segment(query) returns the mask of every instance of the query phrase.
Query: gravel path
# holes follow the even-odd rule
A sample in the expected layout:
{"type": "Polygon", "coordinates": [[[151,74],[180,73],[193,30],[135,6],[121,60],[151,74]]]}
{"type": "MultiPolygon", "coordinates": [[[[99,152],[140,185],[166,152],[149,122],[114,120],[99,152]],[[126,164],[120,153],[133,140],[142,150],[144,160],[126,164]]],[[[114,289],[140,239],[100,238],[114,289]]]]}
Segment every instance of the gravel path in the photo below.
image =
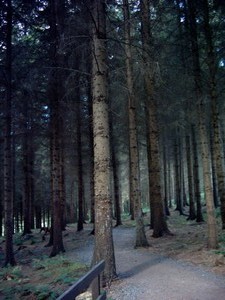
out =
{"type": "MultiPolygon", "coordinates": [[[[191,264],[171,259],[161,255],[152,254],[148,249],[134,249],[135,228],[125,228],[117,227],[113,231],[118,279],[112,283],[107,294],[109,299],[124,300],[201,300],[225,300],[225,277],[216,275],[214,273],[208,272],[205,268],[197,267],[191,264]]],[[[82,261],[89,263],[91,259],[91,255],[93,247],[93,239],[90,239],[84,246],[79,256],[82,261]]]]}

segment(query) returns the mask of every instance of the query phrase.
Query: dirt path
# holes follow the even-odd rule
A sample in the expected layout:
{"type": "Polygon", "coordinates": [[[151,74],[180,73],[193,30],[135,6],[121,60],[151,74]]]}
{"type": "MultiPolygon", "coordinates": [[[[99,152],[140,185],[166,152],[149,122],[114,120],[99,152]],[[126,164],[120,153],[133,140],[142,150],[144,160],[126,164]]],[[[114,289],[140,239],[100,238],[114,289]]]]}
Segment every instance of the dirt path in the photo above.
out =
{"type": "Polygon", "coordinates": [[[197,267],[191,264],[186,263],[174,260],[161,255],[153,254],[149,250],[133,248],[134,234],[134,229],[130,228],[115,228],[114,233],[115,247],[117,270],[120,279],[112,284],[108,296],[113,299],[128,300],[138,299],[147,300],[195,300],[199,299],[210,300],[221,300],[225,299],[225,277],[216,275],[207,271],[203,268],[197,267]]]}
{"type": "MultiPolygon", "coordinates": [[[[192,264],[169,258],[159,254],[154,254],[151,250],[143,249],[134,249],[133,245],[135,233],[135,228],[124,228],[120,227],[113,230],[118,280],[112,283],[107,294],[109,299],[130,300],[202,300],[225,300],[225,276],[216,275],[205,268],[196,266],[192,264]]],[[[87,263],[91,261],[91,255],[93,247],[93,239],[89,240],[87,243],[83,245],[82,250],[79,255],[79,259],[87,263]]]]}

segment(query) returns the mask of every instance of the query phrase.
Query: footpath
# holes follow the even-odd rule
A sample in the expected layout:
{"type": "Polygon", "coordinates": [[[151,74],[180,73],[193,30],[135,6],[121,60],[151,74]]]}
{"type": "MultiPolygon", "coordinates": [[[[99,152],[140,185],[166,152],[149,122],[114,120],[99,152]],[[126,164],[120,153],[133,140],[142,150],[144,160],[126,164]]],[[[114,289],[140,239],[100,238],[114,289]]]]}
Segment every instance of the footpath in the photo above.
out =
{"type": "MultiPolygon", "coordinates": [[[[113,300],[225,300],[225,276],[220,276],[208,271],[206,268],[196,266],[192,264],[173,259],[160,255],[160,253],[156,254],[151,253],[148,249],[134,249],[135,228],[126,228],[116,227],[113,231],[117,272],[119,279],[112,282],[107,292],[108,299],[113,300]]],[[[86,262],[90,261],[93,248],[93,242],[86,244],[80,252],[80,259],[86,262]]]]}

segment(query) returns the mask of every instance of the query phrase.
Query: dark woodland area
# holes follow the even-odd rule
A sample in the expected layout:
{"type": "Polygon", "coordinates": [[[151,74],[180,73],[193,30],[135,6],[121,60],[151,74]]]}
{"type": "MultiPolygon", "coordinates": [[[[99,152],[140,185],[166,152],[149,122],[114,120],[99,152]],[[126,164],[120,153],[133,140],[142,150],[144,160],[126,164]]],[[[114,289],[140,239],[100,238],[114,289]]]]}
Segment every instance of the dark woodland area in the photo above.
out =
{"type": "MultiPolygon", "coordinates": [[[[44,251],[52,263],[68,251],[67,234],[82,233],[87,226],[94,240],[92,265],[105,260],[103,282],[107,284],[117,278],[113,234],[113,228],[127,224],[135,227],[133,246],[137,248],[147,248],[156,242],[151,240],[171,239],[182,224],[172,220],[176,212],[187,223],[198,224],[201,233],[203,223],[205,236],[201,246],[225,256],[225,39],[225,2],[221,0],[79,0],[2,0],[0,4],[0,209],[0,261],[3,268],[19,267],[21,257],[17,254],[24,241],[40,242],[46,246],[44,251]],[[71,226],[75,231],[68,233],[71,226]]],[[[85,272],[86,268],[79,265],[80,274],[85,272]]],[[[81,241],[74,237],[74,244],[81,241]]],[[[84,235],[82,241],[90,238],[84,235]]]]}

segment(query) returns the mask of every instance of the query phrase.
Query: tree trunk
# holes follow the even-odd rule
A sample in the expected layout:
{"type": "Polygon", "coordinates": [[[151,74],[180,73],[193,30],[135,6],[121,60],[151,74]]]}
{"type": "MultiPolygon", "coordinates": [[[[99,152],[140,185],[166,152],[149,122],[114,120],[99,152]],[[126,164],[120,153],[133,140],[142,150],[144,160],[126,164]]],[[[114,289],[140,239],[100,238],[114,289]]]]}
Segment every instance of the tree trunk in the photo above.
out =
{"type": "Polygon", "coordinates": [[[4,147],[4,210],[5,232],[5,257],[4,266],[10,265],[14,266],[16,263],[14,256],[13,247],[13,235],[14,231],[13,224],[13,211],[12,178],[12,142],[11,138],[12,124],[12,64],[12,5],[11,0],[7,0],[7,25],[6,48],[6,74],[7,78],[6,87],[6,93],[5,114],[4,147]]]}
{"type": "MultiPolygon", "coordinates": [[[[93,176],[94,172],[94,155],[93,148],[94,150],[93,135],[93,126],[92,122],[89,122],[89,127],[90,145],[90,188],[91,206],[91,213],[90,211],[91,219],[91,223],[94,223],[95,218],[94,201],[94,180],[93,176]]],[[[88,91],[89,99],[88,108],[89,116],[92,121],[93,118],[93,113],[92,100],[91,91],[88,91]]]]}
{"type": "Polygon", "coordinates": [[[113,181],[114,199],[114,206],[116,222],[116,226],[118,226],[122,225],[121,214],[120,195],[119,183],[118,168],[117,166],[115,146],[113,139],[113,135],[112,120],[112,116],[110,116],[110,138],[111,136],[110,142],[112,146],[111,154],[111,158],[113,173],[113,181]]]}
{"type": "Polygon", "coordinates": [[[81,114],[82,112],[81,107],[81,103],[80,90],[77,94],[77,98],[78,100],[76,113],[77,125],[77,145],[78,165],[78,171],[77,169],[78,175],[78,214],[77,231],[79,231],[83,230],[84,216],[84,205],[83,186],[83,172],[82,157],[82,153],[81,134],[81,114]]]}
{"type": "Polygon", "coordinates": [[[181,197],[181,185],[180,166],[181,161],[180,156],[179,138],[176,138],[174,149],[175,173],[175,193],[176,211],[179,211],[180,215],[183,215],[183,203],[181,197]]]}
{"type": "Polygon", "coordinates": [[[165,213],[168,217],[170,214],[168,202],[168,164],[167,153],[167,149],[165,145],[164,144],[163,155],[164,172],[164,207],[165,213]]]}
{"type": "Polygon", "coordinates": [[[63,231],[66,230],[66,196],[65,177],[65,171],[64,152],[64,123],[62,117],[60,119],[60,128],[61,126],[60,134],[61,138],[60,136],[60,190],[61,208],[61,213],[62,211],[61,220],[61,227],[63,231]]]}
{"type": "Polygon", "coordinates": [[[186,137],[186,147],[187,163],[187,167],[188,183],[189,201],[189,215],[187,220],[195,220],[196,218],[195,204],[194,200],[193,185],[193,170],[192,165],[193,167],[192,159],[191,146],[190,137],[188,134],[186,137]]]}
{"type": "Polygon", "coordinates": [[[212,177],[213,195],[215,208],[217,208],[219,206],[218,189],[217,179],[216,172],[216,162],[214,158],[215,157],[214,153],[213,138],[213,134],[211,129],[210,136],[210,141],[211,149],[210,147],[211,153],[211,161],[212,167],[211,165],[212,171],[212,177]]]}
{"type": "Polygon", "coordinates": [[[134,215],[136,222],[136,238],[135,247],[145,247],[149,246],[145,233],[144,226],[141,203],[140,182],[139,165],[138,144],[137,137],[136,114],[135,96],[132,63],[131,43],[130,36],[130,19],[129,4],[128,0],[123,0],[124,20],[125,24],[124,28],[125,32],[125,50],[126,60],[125,58],[126,66],[126,74],[127,82],[129,113],[129,147],[130,177],[130,198],[133,203],[134,207],[134,215]]]}
{"type": "Polygon", "coordinates": [[[192,126],[191,130],[192,134],[192,139],[193,157],[193,171],[194,189],[194,193],[196,204],[197,209],[196,212],[196,222],[202,222],[204,221],[202,213],[201,195],[200,186],[199,165],[198,151],[197,146],[195,131],[195,129],[193,125],[192,126]]]}
{"type": "Polygon", "coordinates": [[[23,212],[24,222],[23,235],[32,233],[31,232],[31,180],[30,159],[30,148],[29,137],[30,135],[29,130],[28,109],[28,96],[26,92],[24,92],[24,103],[23,112],[24,116],[23,123],[23,131],[24,129],[23,136],[23,171],[24,175],[23,198],[23,212]]]}
{"type": "Polygon", "coordinates": [[[52,40],[51,54],[53,71],[52,71],[49,84],[49,95],[51,112],[52,144],[52,198],[53,196],[52,225],[51,227],[53,240],[53,247],[50,256],[50,258],[62,252],[65,252],[62,235],[62,217],[64,212],[62,210],[62,197],[61,184],[62,180],[61,163],[62,146],[61,129],[61,107],[60,102],[63,96],[62,75],[57,67],[63,67],[62,63],[63,59],[60,53],[60,39],[62,32],[63,23],[64,3],[58,0],[51,0],[51,23],[50,27],[52,40]]]}
{"type": "Polygon", "coordinates": [[[149,12],[150,14],[149,0],[141,0],[141,10],[142,40],[143,54],[142,52],[144,71],[145,69],[144,78],[145,84],[145,88],[147,95],[148,122],[149,130],[150,152],[149,162],[150,170],[150,174],[149,178],[150,184],[150,196],[151,206],[153,210],[153,237],[159,237],[166,233],[170,233],[169,232],[165,218],[161,188],[160,162],[159,139],[159,129],[157,115],[157,102],[154,93],[154,78],[155,74],[152,68],[154,59],[152,50],[153,44],[152,35],[151,37],[150,19],[149,12]]]}
{"type": "Polygon", "coordinates": [[[218,100],[216,82],[216,62],[215,58],[213,42],[212,37],[212,31],[210,26],[209,15],[209,7],[208,0],[203,0],[203,6],[204,26],[205,34],[207,49],[207,59],[209,71],[209,87],[212,109],[212,116],[213,138],[213,158],[215,162],[219,196],[221,205],[221,211],[222,229],[225,229],[225,176],[224,167],[223,148],[221,136],[219,127],[220,125],[220,119],[218,105],[218,100]]]}
{"type": "Polygon", "coordinates": [[[93,259],[92,263],[95,264],[101,260],[105,260],[105,267],[103,275],[103,280],[105,284],[109,284],[110,281],[117,276],[116,271],[113,240],[112,233],[112,203],[110,195],[110,157],[109,134],[108,100],[108,87],[107,76],[108,70],[107,63],[106,40],[106,18],[105,1],[101,0],[97,0],[93,2],[93,46],[92,53],[93,57],[92,66],[92,81],[93,103],[93,126],[94,148],[94,175],[95,209],[95,241],[93,259]]]}
{"type": "Polygon", "coordinates": [[[198,113],[198,126],[200,138],[201,155],[202,157],[203,171],[204,185],[207,213],[208,237],[208,246],[211,250],[218,247],[218,238],[216,221],[214,205],[213,200],[213,193],[211,179],[211,172],[209,163],[210,161],[209,144],[207,138],[207,132],[205,123],[206,121],[204,100],[202,88],[202,82],[200,66],[199,53],[197,35],[196,21],[195,10],[195,5],[192,0],[188,0],[189,15],[190,27],[191,45],[192,49],[193,65],[194,73],[195,87],[195,91],[197,103],[198,113]]]}

